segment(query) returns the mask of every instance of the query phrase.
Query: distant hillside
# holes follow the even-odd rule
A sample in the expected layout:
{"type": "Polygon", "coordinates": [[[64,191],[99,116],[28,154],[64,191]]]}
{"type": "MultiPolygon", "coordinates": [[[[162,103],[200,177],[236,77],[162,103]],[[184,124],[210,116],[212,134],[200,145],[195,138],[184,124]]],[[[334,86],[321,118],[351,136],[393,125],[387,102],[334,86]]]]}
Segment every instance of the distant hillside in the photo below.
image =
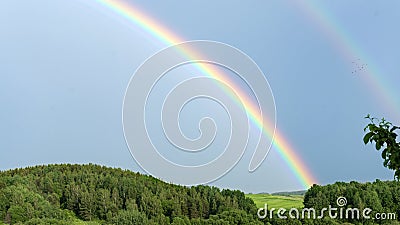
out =
{"type": "Polygon", "coordinates": [[[187,187],[165,183],[155,178],[126,170],[114,169],[96,165],[76,165],[65,164],[59,165],[37,166],[0,172],[0,223],[14,224],[19,222],[25,224],[114,224],[118,225],[141,224],[262,224],[257,218],[256,207],[253,201],[245,196],[242,191],[222,190],[214,187],[204,186],[187,187]]]}
{"type": "Polygon", "coordinates": [[[299,195],[306,195],[304,194],[308,191],[306,190],[301,190],[299,191],[283,192],[278,192],[270,194],[273,195],[286,196],[299,195]]]}

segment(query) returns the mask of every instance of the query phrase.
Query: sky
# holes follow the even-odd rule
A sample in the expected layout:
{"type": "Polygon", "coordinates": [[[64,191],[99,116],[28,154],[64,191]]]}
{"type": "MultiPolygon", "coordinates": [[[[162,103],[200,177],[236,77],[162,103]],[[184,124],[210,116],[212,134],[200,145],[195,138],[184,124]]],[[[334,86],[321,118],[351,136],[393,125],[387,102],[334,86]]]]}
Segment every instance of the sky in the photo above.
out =
{"type": "MultiPolygon", "coordinates": [[[[184,40],[208,40],[222,42],[239,49],[253,59],[262,71],[271,88],[275,100],[277,129],[301,159],[318,184],[326,184],[353,180],[362,182],[393,179],[393,172],[383,167],[381,155],[370,145],[365,146],[362,141],[363,129],[368,122],[364,117],[369,113],[376,117],[383,117],[400,126],[400,93],[397,88],[400,81],[400,32],[398,28],[400,1],[342,1],[256,1],[245,3],[240,1],[188,2],[124,1],[138,9],[184,40]]],[[[133,158],[125,141],[122,122],[122,108],[125,91],[133,74],[149,57],[169,46],[141,27],[95,1],[72,0],[68,1],[7,1],[0,1],[0,170],[4,170],[42,164],[65,163],[93,163],[146,173],[133,158]]],[[[253,193],[300,190],[304,187],[273,145],[263,164],[255,172],[249,173],[248,168],[255,142],[254,138],[249,141],[249,148],[235,167],[225,175],[209,184],[223,188],[231,188],[253,193]]],[[[228,130],[229,118],[219,105],[203,99],[184,109],[181,114],[182,132],[190,138],[198,137],[198,121],[205,116],[214,117],[219,132],[210,153],[196,158],[198,164],[216,156],[229,136],[228,130]]],[[[190,68],[178,68],[173,79],[167,78],[157,84],[160,90],[153,92],[149,99],[148,118],[159,116],[162,97],[174,83],[179,82],[179,74],[194,70],[190,68]]],[[[162,143],[163,137],[156,119],[148,119],[149,133],[166,158],[182,163],[186,161],[167,147],[169,143],[162,143]]]]}

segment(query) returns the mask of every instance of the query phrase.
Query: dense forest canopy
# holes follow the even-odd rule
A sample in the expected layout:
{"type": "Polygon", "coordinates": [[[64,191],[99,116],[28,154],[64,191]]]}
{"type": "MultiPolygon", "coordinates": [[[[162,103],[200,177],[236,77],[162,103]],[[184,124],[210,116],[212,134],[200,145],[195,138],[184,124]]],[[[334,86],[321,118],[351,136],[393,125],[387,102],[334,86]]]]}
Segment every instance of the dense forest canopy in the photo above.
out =
{"type": "Polygon", "coordinates": [[[73,220],[94,221],[103,224],[176,224],[199,224],[249,224],[257,224],[256,207],[253,201],[245,196],[242,191],[221,190],[215,187],[203,186],[187,187],[165,183],[150,176],[143,175],[126,170],[109,168],[96,165],[60,165],[38,166],[0,172],[0,218],[4,223],[11,224],[22,222],[29,224],[53,224],[57,221],[61,224],[71,224],[73,220]]]}
{"type": "MultiPolygon", "coordinates": [[[[155,178],[126,170],[109,168],[96,165],[77,165],[63,164],[59,165],[37,166],[0,172],[0,224],[87,224],[91,225],[102,224],[128,225],[133,224],[175,224],[196,225],[211,224],[215,225],[224,224],[268,224],[272,225],[291,224],[306,224],[310,225],[337,224],[400,224],[397,216],[395,220],[331,219],[327,216],[322,219],[280,219],[275,215],[271,218],[260,219],[257,215],[258,210],[253,201],[242,192],[237,190],[221,190],[215,187],[201,185],[189,187],[165,183],[155,178]]],[[[304,197],[304,207],[314,207],[317,211],[329,205],[335,206],[338,196],[344,196],[347,200],[347,206],[363,208],[370,207],[376,212],[393,212],[400,215],[400,186],[398,181],[377,181],[373,183],[341,182],[325,186],[315,185],[308,190],[304,197]]]]}
{"type": "Polygon", "coordinates": [[[304,206],[307,208],[313,207],[318,211],[331,205],[333,207],[339,208],[337,202],[339,198],[346,198],[343,209],[352,208],[356,208],[360,210],[360,212],[366,208],[370,208],[372,211],[370,215],[373,218],[377,218],[375,213],[378,213],[393,216],[394,214],[396,218],[376,220],[371,219],[367,220],[360,216],[360,219],[354,219],[350,218],[341,220],[347,222],[357,224],[400,224],[398,221],[400,213],[400,181],[383,181],[377,180],[374,182],[360,183],[352,181],[351,183],[339,182],[323,186],[315,185],[307,191],[304,197],[304,206]]]}

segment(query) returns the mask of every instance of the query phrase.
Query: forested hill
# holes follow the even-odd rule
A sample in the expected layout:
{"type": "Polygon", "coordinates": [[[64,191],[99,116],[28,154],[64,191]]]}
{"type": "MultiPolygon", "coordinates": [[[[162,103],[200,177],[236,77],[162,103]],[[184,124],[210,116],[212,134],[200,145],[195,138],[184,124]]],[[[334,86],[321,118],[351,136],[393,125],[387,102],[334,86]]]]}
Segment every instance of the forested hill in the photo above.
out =
{"type": "MultiPolygon", "coordinates": [[[[376,213],[393,213],[393,219],[380,220],[379,222],[382,223],[386,222],[392,224],[399,224],[400,208],[400,181],[383,181],[377,180],[374,182],[360,183],[353,181],[349,183],[341,182],[336,182],[336,183],[323,186],[315,185],[310,188],[306,193],[304,197],[304,206],[308,208],[311,207],[319,210],[330,205],[336,206],[339,198],[345,198],[344,205],[347,207],[362,209],[369,208],[373,210],[372,217],[376,219],[376,213]]],[[[348,222],[355,222],[352,220],[348,220],[348,222]]],[[[361,221],[365,224],[366,224],[366,221],[361,221]]]]}
{"type": "Polygon", "coordinates": [[[109,168],[96,165],[76,165],[64,164],[60,165],[37,166],[0,172],[0,223],[13,224],[20,222],[27,224],[176,224],[258,224],[255,202],[245,196],[242,191],[221,190],[214,187],[204,186],[186,187],[166,183],[149,176],[143,175],[126,170],[109,168]],[[81,221],[93,221],[87,223],[81,221]]]}

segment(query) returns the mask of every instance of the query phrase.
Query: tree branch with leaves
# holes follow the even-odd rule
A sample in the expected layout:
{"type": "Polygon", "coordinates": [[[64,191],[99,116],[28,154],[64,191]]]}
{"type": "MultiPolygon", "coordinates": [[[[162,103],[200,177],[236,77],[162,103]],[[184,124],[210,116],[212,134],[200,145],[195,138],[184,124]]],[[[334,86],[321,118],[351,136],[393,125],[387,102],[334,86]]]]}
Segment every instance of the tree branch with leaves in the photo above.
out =
{"type": "Polygon", "coordinates": [[[400,129],[400,127],[396,126],[382,118],[380,121],[376,118],[372,117],[368,114],[365,118],[370,120],[370,123],[364,128],[364,132],[367,132],[364,137],[363,140],[365,144],[372,143],[374,142],[376,150],[379,151],[383,148],[381,155],[384,160],[383,165],[388,168],[395,171],[394,177],[398,180],[400,179],[400,142],[396,141],[398,135],[395,131],[400,129]]]}

